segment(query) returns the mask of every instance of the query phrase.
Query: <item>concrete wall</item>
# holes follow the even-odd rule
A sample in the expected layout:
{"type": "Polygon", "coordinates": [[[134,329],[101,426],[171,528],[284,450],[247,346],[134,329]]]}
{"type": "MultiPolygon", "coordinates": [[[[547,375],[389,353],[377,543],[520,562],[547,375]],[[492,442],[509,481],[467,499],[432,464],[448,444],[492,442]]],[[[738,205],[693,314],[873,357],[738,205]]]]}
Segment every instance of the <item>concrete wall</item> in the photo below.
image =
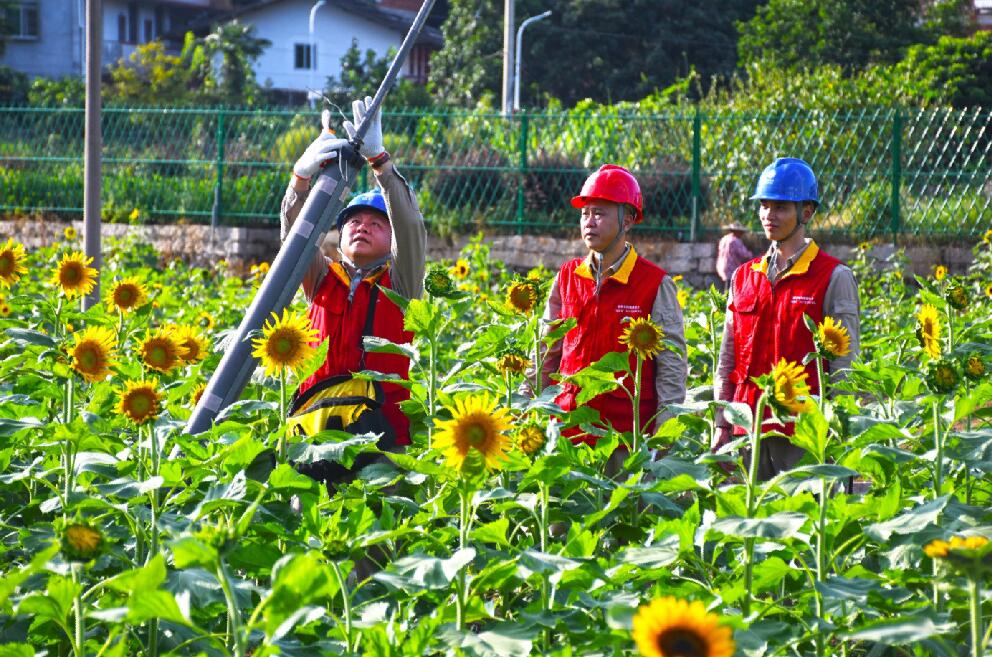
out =
{"type": "MultiPolygon", "coordinates": [[[[133,226],[125,224],[104,224],[102,231],[105,253],[111,239],[135,233],[144,241],[151,243],[162,255],[164,261],[177,257],[198,265],[208,265],[222,257],[238,270],[262,261],[271,261],[279,250],[278,230],[274,228],[219,228],[214,231],[209,226],[189,225],[133,226]]],[[[685,243],[639,236],[634,244],[640,254],[657,263],[673,274],[682,274],[690,285],[701,288],[719,282],[715,273],[716,243],[685,243]]],[[[555,271],[564,260],[585,254],[581,240],[537,235],[502,236],[488,237],[492,257],[522,271],[541,265],[555,271]]],[[[970,246],[913,246],[906,249],[913,272],[922,275],[930,274],[933,264],[945,264],[952,274],[964,273],[972,259],[970,246]]],[[[0,221],[0,242],[12,236],[31,250],[62,240],[67,222],[26,220],[0,221]]],[[[455,259],[469,238],[464,236],[444,240],[431,235],[428,242],[428,260],[455,259]]],[[[823,242],[823,246],[832,254],[844,260],[852,259],[856,246],[823,242]]],[[[869,252],[881,268],[887,258],[896,250],[891,244],[878,244],[869,252]]],[[[334,255],[336,247],[336,232],[323,245],[326,253],[334,255]]],[[[754,250],[764,249],[764,241],[751,234],[747,240],[754,250]]],[[[72,224],[81,235],[83,222],[77,221],[72,224]]]]}

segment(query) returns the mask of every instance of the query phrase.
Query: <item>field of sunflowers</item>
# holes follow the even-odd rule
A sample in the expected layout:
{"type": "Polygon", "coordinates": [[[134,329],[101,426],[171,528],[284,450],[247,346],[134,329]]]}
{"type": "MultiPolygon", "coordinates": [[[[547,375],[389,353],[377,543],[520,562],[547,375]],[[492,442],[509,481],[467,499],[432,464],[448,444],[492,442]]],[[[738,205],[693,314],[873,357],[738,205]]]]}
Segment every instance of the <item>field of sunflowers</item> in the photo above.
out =
{"type": "MultiPolygon", "coordinates": [[[[832,383],[826,399],[804,397],[806,383],[789,362],[763,380],[762,404],[797,417],[795,442],[808,451],[798,468],[760,483],[740,455],[764,438],[747,408],[712,402],[712,381],[726,300],[718,291],[682,288],[690,375],[688,399],[660,428],[641,417],[630,435],[603,431],[593,448],[563,439],[562,431],[596,421],[585,408],[564,416],[554,404],[555,388],[522,395],[539,352],[538,315],[553,273],[540,269],[521,275],[492,260],[482,238],[473,239],[456,262],[429,268],[426,295],[405,308],[413,344],[369,343],[369,347],[412,357],[410,415],[415,445],[367,466],[354,481],[330,492],[292,467],[324,458],[349,466],[359,454],[375,450],[375,437],[326,432],[310,441],[287,435],[282,410],[297,381],[315,369],[324,352],[309,345],[302,299],[253,338],[261,363],[239,402],[225,410],[209,433],[189,437],[181,429],[268,267],[238,273],[223,263],[210,270],[166,262],[140,242],[110,243],[101,272],[90,268],[72,231],[59,242],[29,253],[13,238],[0,243],[0,656],[262,655],[633,655],[654,657],[988,655],[992,560],[992,384],[992,234],[978,245],[968,274],[910,277],[899,254],[882,271],[872,264],[872,244],[863,244],[853,262],[862,298],[862,355],[845,381],[832,383]],[[717,412],[750,432],[718,453],[711,452],[717,412]],[[619,476],[606,476],[607,459],[623,443],[630,451],[619,476]],[[84,313],[79,302],[99,275],[103,300],[84,313]]],[[[573,377],[590,397],[640,375],[640,359],[667,345],[655,327],[645,322],[626,333],[631,352],[612,354],[573,377]]],[[[813,326],[819,365],[848,348],[843,326],[813,326]]]]}

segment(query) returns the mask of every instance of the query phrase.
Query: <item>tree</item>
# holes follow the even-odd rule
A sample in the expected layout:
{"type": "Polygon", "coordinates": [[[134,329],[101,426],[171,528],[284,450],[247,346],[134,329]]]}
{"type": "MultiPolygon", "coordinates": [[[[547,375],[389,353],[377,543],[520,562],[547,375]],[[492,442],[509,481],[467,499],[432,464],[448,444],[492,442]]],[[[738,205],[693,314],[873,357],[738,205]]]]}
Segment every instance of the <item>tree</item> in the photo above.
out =
{"type": "Polygon", "coordinates": [[[108,97],[130,104],[149,106],[162,104],[180,105],[185,103],[191,96],[190,84],[193,77],[191,69],[182,56],[167,55],[162,41],[152,41],[139,45],[127,60],[121,59],[109,69],[111,80],[107,90],[108,97]]]}
{"type": "Polygon", "coordinates": [[[770,0],[748,21],[740,23],[739,56],[743,64],[761,63],[786,69],[827,64],[837,64],[848,69],[862,68],[871,63],[895,63],[901,59],[909,46],[927,40],[927,33],[920,24],[922,13],[919,0],[770,0]]]}
{"type": "MultiPolygon", "coordinates": [[[[324,93],[325,97],[344,111],[346,116],[350,116],[350,104],[352,100],[374,95],[385,76],[389,66],[395,56],[396,50],[391,48],[382,59],[377,57],[374,50],[367,49],[363,55],[359,49],[357,39],[352,39],[351,45],[341,59],[341,79],[331,76],[327,78],[324,93]]],[[[432,105],[432,99],[423,87],[407,79],[400,78],[389,92],[388,100],[390,107],[399,108],[425,107],[432,105]]]]}
{"type": "Polygon", "coordinates": [[[913,91],[924,102],[946,103],[956,107],[989,107],[992,103],[992,33],[979,31],[969,38],[941,37],[935,45],[919,45],[911,47],[899,67],[912,82],[913,91]]]}
{"type": "Polygon", "coordinates": [[[221,58],[219,69],[211,76],[215,82],[214,89],[218,102],[234,105],[246,104],[251,105],[255,100],[257,88],[253,66],[254,62],[271,43],[266,39],[257,38],[254,34],[255,30],[254,26],[242,24],[234,20],[217,26],[213,32],[204,38],[203,43],[204,51],[208,60],[212,61],[217,57],[221,58]]]}
{"type": "MultiPolygon", "coordinates": [[[[735,22],[752,16],[759,0],[626,0],[518,0],[516,6],[517,26],[528,17],[552,8],[552,16],[525,31],[522,55],[523,81],[520,98],[525,105],[541,104],[552,97],[569,106],[586,97],[598,102],[639,99],[650,92],[667,87],[692,71],[703,77],[732,73],[737,58],[735,22]]],[[[451,0],[448,18],[443,27],[445,47],[432,58],[431,89],[439,102],[464,106],[475,105],[482,99],[500,96],[502,75],[502,3],[483,0],[451,0]]]]}

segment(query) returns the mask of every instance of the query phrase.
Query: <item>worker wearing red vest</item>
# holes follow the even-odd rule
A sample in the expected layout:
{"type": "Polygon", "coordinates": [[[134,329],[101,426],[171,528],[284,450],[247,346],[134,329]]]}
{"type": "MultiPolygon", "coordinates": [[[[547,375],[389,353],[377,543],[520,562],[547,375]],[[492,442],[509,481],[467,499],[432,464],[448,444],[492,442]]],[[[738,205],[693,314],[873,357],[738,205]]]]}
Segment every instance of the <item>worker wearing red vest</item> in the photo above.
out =
{"type": "MultiPolygon", "coordinates": [[[[761,392],[751,379],[768,373],[781,358],[801,364],[807,354],[815,350],[812,336],[802,320],[804,314],[819,324],[828,315],[839,321],[847,329],[851,339],[851,353],[826,364],[832,381],[840,378],[858,353],[860,332],[858,291],[852,271],[806,236],[806,227],[820,202],[815,174],[807,163],[797,158],[779,158],[762,172],[752,199],[760,202],[759,216],[766,236],[773,243],[766,254],[740,266],[734,274],[728,296],[727,312],[715,383],[716,399],[746,403],[754,410],[761,392]]],[[[758,473],[763,481],[795,466],[805,452],[782,437],[766,437],[762,443],[758,473]]],[[[715,449],[731,441],[732,434],[742,435],[747,432],[741,427],[732,428],[721,412],[718,418],[718,438],[715,449]]],[[[808,384],[813,395],[820,393],[815,367],[812,362],[806,366],[808,384]]],[[[765,428],[791,433],[793,424],[785,426],[766,424],[765,428]]]]}
{"type": "MultiPolygon", "coordinates": [[[[371,165],[378,188],[354,197],[337,217],[340,260],[336,262],[317,251],[303,279],[302,287],[309,306],[310,323],[318,333],[317,344],[326,339],[328,343],[327,359],[313,376],[302,382],[297,392],[298,396],[328,378],[366,369],[408,378],[410,360],[400,355],[364,351],[363,336],[370,335],[398,343],[410,343],[413,334],[403,330],[403,313],[391,300],[376,290],[376,286],[389,288],[405,298],[417,298],[422,295],[426,252],[426,230],[414,193],[395,167],[383,146],[380,114],[376,112],[359,151],[371,165]]],[[[310,178],[329,162],[335,161],[346,140],[336,139],[326,128],[294,165],[294,176],[282,202],[281,227],[284,240],[309,195],[310,178]]],[[[388,441],[399,446],[410,444],[409,423],[398,404],[409,397],[409,390],[387,382],[382,384],[385,399],[382,412],[394,432],[388,441]]],[[[372,98],[353,102],[354,123],[345,121],[345,128],[351,135],[364,116],[372,98]]],[[[329,117],[326,112],[323,118],[325,125],[329,117]]]]}
{"type": "MultiPolygon", "coordinates": [[[[581,209],[580,226],[582,239],[590,253],[585,257],[568,261],[560,269],[549,293],[544,314],[544,326],[557,319],[575,317],[578,324],[548,350],[543,361],[543,385],[549,385],[553,373],[573,374],[610,352],[627,350],[619,339],[629,319],[649,316],[663,329],[665,338],[677,348],[663,351],[643,366],[640,416],[646,429],[652,417],[658,425],[670,416],[665,406],[684,401],[687,370],[682,312],[678,302],[675,284],[663,269],[639,256],[627,239],[629,230],[643,219],[642,195],[635,177],[623,167],[607,164],[588,177],[579,194],[570,201],[573,206],[581,209]]],[[[598,411],[604,423],[623,433],[632,429],[633,417],[630,399],[622,389],[596,396],[587,404],[598,411]]],[[[556,402],[566,411],[576,409],[578,387],[565,382],[556,402]]],[[[576,441],[592,443],[593,438],[584,435],[575,437],[576,441]]]]}

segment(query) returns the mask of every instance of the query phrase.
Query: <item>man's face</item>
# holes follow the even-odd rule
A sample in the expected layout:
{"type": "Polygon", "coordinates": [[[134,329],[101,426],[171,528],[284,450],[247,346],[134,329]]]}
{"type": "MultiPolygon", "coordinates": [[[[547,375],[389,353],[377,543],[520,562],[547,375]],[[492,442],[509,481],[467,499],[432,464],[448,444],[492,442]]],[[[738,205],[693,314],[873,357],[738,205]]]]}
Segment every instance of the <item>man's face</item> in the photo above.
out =
{"type": "Polygon", "coordinates": [[[352,214],[341,227],[340,242],[340,249],[343,255],[360,267],[370,264],[384,257],[390,252],[391,244],[391,226],[386,216],[376,210],[368,209],[359,209],[352,214]]]}
{"type": "MultiPolygon", "coordinates": [[[[583,241],[588,249],[602,253],[615,239],[619,230],[618,221],[619,203],[598,199],[592,199],[581,209],[580,222],[580,230],[583,241]]],[[[625,225],[629,218],[625,217],[625,225]]]]}
{"type": "Polygon", "coordinates": [[[801,206],[794,201],[764,200],[760,200],[759,217],[767,239],[774,241],[779,241],[792,233],[799,219],[798,210],[801,206]]]}

